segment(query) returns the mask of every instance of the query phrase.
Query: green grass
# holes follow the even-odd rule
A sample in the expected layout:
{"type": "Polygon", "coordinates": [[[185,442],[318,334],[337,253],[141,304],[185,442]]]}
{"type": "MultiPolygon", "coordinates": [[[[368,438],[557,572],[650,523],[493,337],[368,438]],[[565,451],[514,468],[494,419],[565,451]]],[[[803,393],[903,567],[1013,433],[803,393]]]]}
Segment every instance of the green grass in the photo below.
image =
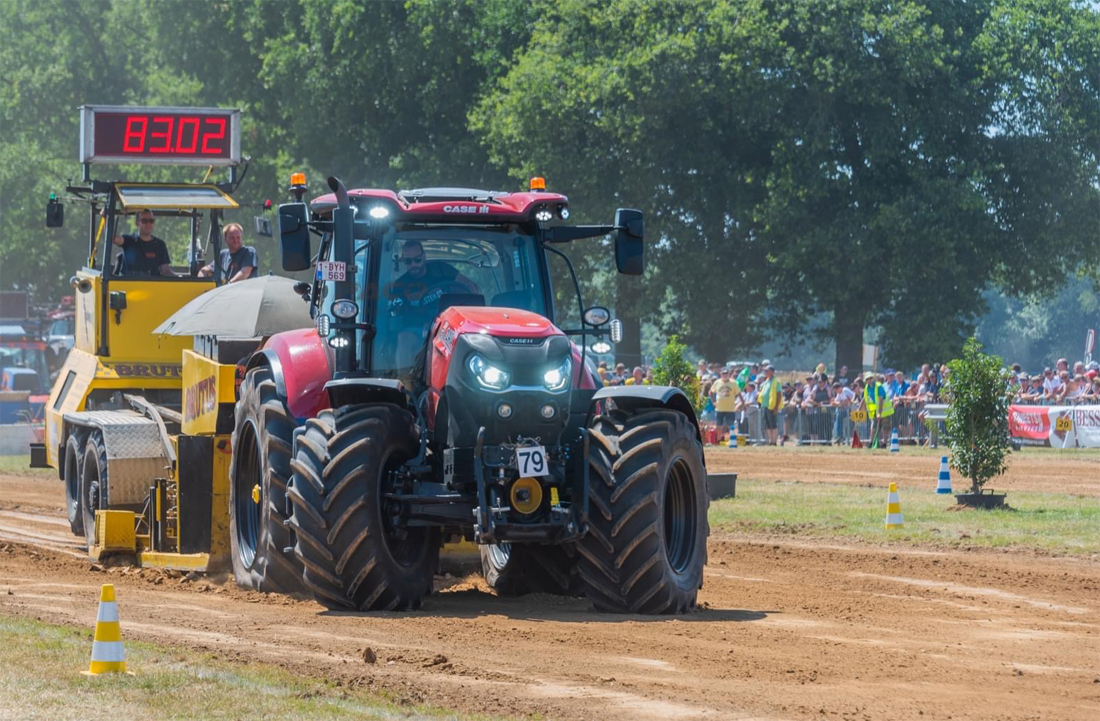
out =
{"type": "MultiPolygon", "coordinates": [[[[0,718],[32,720],[153,719],[300,719],[321,720],[364,719],[484,719],[425,706],[403,706],[378,694],[338,685],[336,681],[302,677],[269,665],[222,662],[207,654],[124,639],[128,668],[134,675],[85,676],[80,672],[87,670],[92,640],[91,630],[79,630],[0,615],[0,646],[6,649],[4,662],[0,666],[0,718]]],[[[370,675],[369,667],[364,664],[363,674],[370,675]]]]}
{"type": "Polygon", "coordinates": [[[57,470],[52,468],[44,469],[39,469],[29,468],[30,456],[29,455],[7,456],[0,456],[0,474],[47,478],[57,479],[57,470]]]}
{"type": "Polygon", "coordinates": [[[742,533],[788,534],[796,537],[845,539],[876,543],[960,547],[1029,549],[1061,555],[1087,556],[1100,554],[1100,499],[1093,497],[1019,491],[1009,493],[1006,501],[1012,508],[988,511],[953,509],[955,497],[932,492],[901,489],[900,496],[904,528],[885,530],[887,490],[839,484],[737,481],[737,498],[717,501],[711,504],[710,518],[712,530],[742,533]]]}

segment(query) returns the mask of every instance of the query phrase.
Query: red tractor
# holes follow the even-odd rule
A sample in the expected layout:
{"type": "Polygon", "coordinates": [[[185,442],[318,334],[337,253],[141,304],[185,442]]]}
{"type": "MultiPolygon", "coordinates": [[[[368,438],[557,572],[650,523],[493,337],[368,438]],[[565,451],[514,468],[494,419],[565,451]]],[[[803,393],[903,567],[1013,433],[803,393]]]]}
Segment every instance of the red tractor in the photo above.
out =
{"type": "Polygon", "coordinates": [[[315,268],[315,281],[298,285],[317,327],[273,336],[247,363],[236,411],[230,490],[232,562],[239,583],[262,590],[308,589],[325,606],[363,611],[417,609],[429,592],[443,540],[460,536],[480,543],[486,579],[501,594],[544,591],[587,596],[598,609],[615,612],[680,613],[693,607],[703,580],[708,535],[706,473],[698,423],[688,398],[676,388],[652,386],[597,387],[585,339],[621,336],[621,326],[604,307],[584,308],[575,273],[560,244],[613,234],[617,270],[632,276],[643,271],[643,218],[639,210],[619,209],[613,226],[570,226],[567,197],[546,192],[505,193],[453,188],[406,191],[351,190],[330,177],[331,194],[303,203],[304,180],[299,175],[295,201],[279,207],[279,232],[283,267],[291,272],[315,268]],[[572,330],[557,327],[547,254],[559,257],[570,272],[582,320],[572,330]]]}

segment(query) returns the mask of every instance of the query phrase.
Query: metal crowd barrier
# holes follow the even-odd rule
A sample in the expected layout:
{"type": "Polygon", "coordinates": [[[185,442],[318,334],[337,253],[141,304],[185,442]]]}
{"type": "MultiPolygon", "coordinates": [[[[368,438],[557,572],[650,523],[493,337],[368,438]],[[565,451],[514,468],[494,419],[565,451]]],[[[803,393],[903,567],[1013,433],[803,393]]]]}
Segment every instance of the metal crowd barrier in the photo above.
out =
{"type": "MultiPolygon", "coordinates": [[[[858,407],[825,406],[816,408],[787,408],[785,412],[788,427],[787,440],[800,445],[846,445],[851,443],[854,433],[858,435],[863,443],[870,442],[873,433],[872,422],[866,410],[858,407]]],[[[888,443],[891,432],[896,428],[900,443],[937,447],[945,432],[942,409],[946,409],[945,405],[906,402],[895,406],[894,412],[883,425],[884,443],[888,443]]]]}

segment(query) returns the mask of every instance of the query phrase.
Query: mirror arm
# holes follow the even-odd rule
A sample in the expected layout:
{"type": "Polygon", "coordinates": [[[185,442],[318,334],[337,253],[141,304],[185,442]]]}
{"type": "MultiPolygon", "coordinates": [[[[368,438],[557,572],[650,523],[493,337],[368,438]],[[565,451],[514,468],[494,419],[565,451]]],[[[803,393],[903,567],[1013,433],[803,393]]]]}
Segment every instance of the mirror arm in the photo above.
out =
{"type": "Polygon", "coordinates": [[[606,235],[618,229],[615,225],[581,225],[579,226],[557,226],[544,230],[548,243],[563,243],[575,240],[606,235]]]}
{"type": "MultiPolygon", "coordinates": [[[[583,330],[585,325],[584,318],[584,304],[578,279],[574,268],[568,256],[556,249],[544,243],[543,246],[545,250],[551,252],[560,257],[564,260],[570,272],[574,286],[578,302],[578,309],[581,316],[581,325],[583,330]]],[[[580,374],[584,372],[584,367],[586,356],[587,344],[582,341],[581,350],[580,374]]]]}

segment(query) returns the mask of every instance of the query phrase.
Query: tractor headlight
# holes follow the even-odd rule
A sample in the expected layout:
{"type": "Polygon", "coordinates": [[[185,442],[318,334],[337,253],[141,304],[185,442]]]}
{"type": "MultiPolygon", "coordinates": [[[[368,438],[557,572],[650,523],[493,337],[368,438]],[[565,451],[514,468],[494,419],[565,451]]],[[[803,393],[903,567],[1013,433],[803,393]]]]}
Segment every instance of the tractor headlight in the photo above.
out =
{"type": "Polygon", "coordinates": [[[330,319],[328,315],[324,314],[319,314],[316,319],[316,326],[318,335],[323,338],[328,338],[330,331],[330,319]]]}
{"type": "Polygon", "coordinates": [[[568,386],[571,379],[572,361],[570,357],[566,357],[562,364],[558,367],[549,370],[544,373],[543,380],[547,389],[551,391],[558,391],[562,390],[568,386]]]}
{"type": "Polygon", "coordinates": [[[473,354],[467,362],[467,366],[481,386],[493,390],[502,390],[510,384],[510,374],[503,370],[491,365],[479,355],[473,354]]]}

